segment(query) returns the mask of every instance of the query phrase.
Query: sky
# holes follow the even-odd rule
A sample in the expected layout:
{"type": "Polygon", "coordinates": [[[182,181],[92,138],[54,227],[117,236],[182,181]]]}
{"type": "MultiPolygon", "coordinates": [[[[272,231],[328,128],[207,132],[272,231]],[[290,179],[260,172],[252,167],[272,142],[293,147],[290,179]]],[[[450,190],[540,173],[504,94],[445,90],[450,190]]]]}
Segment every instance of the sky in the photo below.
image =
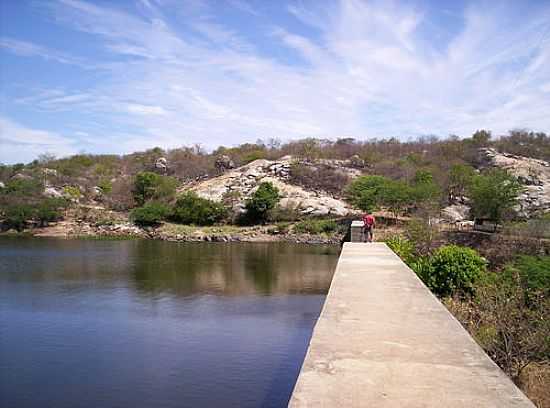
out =
{"type": "Polygon", "coordinates": [[[550,132],[550,0],[486,1],[433,0],[403,1],[327,0],[0,0],[0,163],[28,162],[45,152],[59,157],[79,153],[127,153],[155,147],[168,148],[199,144],[207,149],[274,138],[284,141],[306,137],[329,138],[353,137],[359,140],[394,137],[405,140],[425,135],[469,137],[476,129],[490,129],[497,135],[518,128],[550,132]]]}

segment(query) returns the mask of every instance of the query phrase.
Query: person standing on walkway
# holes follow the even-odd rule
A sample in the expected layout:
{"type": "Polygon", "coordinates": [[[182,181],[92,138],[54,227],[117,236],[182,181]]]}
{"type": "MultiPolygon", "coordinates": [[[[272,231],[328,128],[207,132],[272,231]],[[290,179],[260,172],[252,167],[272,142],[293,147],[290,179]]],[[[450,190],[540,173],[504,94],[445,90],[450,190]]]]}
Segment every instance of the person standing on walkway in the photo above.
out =
{"type": "Polygon", "coordinates": [[[373,240],[373,232],[375,225],[375,219],[373,215],[368,212],[363,217],[363,235],[366,242],[372,242],[373,240]]]}

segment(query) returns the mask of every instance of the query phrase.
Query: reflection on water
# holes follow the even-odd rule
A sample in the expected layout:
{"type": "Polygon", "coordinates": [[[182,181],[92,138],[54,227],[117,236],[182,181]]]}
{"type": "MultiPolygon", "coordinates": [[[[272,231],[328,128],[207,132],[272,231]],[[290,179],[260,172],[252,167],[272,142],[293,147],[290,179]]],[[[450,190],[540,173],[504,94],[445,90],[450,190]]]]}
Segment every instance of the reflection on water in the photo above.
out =
{"type": "Polygon", "coordinates": [[[100,241],[13,239],[0,239],[0,406],[110,407],[275,406],[286,406],[314,325],[331,280],[339,249],[333,246],[311,246],[280,243],[254,244],[188,243],[181,244],[152,241],[100,241]]]}

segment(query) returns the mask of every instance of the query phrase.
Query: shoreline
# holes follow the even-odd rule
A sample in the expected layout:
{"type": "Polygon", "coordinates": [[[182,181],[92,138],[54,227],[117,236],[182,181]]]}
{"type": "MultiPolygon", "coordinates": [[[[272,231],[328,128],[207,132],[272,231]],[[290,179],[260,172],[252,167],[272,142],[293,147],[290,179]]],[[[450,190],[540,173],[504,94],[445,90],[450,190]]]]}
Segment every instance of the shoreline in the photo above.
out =
{"type": "Polygon", "coordinates": [[[106,240],[145,239],[173,242],[284,242],[324,245],[331,244],[341,244],[344,235],[340,233],[328,234],[302,234],[279,231],[276,225],[268,225],[245,227],[226,225],[207,227],[199,227],[167,223],[157,227],[139,227],[129,223],[109,225],[96,225],[85,223],[78,224],[62,222],[45,227],[28,229],[20,232],[10,231],[1,232],[0,236],[44,238],[106,240]]]}

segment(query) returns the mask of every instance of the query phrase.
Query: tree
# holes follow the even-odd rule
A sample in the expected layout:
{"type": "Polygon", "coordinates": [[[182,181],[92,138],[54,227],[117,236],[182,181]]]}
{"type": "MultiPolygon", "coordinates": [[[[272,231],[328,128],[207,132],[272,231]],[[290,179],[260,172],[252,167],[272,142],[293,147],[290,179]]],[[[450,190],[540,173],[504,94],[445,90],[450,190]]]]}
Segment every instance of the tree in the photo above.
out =
{"type": "Polygon", "coordinates": [[[176,178],[161,175],[151,172],[140,172],[135,176],[133,194],[134,199],[138,205],[142,205],[149,200],[153,199],[158,200],[168,198],[174,195],[176,190],[177,182],[176,178]]]}
{"type": "Polygon", "coordinates": [[[211,225],[222,220],[225,216],[227,212],[222,203],[219,203],[200,197],[194,192],[189,191],[178,197],[171,214],[171,219],[177,222],[185,224],[206,225],[211,225]]]}
{"type": "Polygon", "coordinates": [[[157,225],[166,218],[169,213],[169,208],[165,204],[157,202],[148,202],[144,206],[137,208],[133,209],[130,214],[130,217],[135,224],[142,226],[153,226],[157,225]]]}
{"type": "Polygon", "coordinates": [[[382,206],[388,208],[396,217],[407,206],[412,202],[412,192],[409,185],[401,181],[397,181],[381,176],[364,176],[356,178],[346,189],[346,195],[348,202],[364,211],[371,212],[382,206]]]}
{"type": "Polygon", "coordinates": [[[40,222],[40,226],[46,226],[49,222],[53,222],[58,220],[62,217],[61,208],[66,208],[68,203],[66,199],[60,198],[46,198],[37,204],[34,211],[34,215],[39,222],[40,222]]]}
{"type": "Polygon", "coordinates": [[[466,190],[470,185],[474,176],[476,175],[474,168],[468,165],[456,164],[451,167],[449,174],[449,195],[452,200],[455,197],[462,196],[465,194],[466,190]]]}
{"type": "Polygon", "coordinates": [[[486,130],[478,130],[473,134],[471,139],[473,144],[478,147],[481,147],[486,146],[489,144],[491,137],[491,132],[486,130]]]}
{"type": "Polygon", "coordinates": [[[371,212],[377,209],[382,204],[381,199],[383,190],[386,184],[388,179],[382,176],[378,176],[362,176],[357,178],[349,184],[345,191],[346,199],[354,206],[366,212],[371,212]]]}
{"type": "Polygon", "coordinates": [[[387,180],[380,192],[381,196],[380,199],[382,204],[391,211],[396,219],[401,212],[413,201],[413,192],[409,185],[401,181],[387,180]]]}
{"type": "Polygon", "coordinates": [[[19,231],[23,230],[26,225],[26,221],[32,218],[34,212],[32,206],[27,204],[13,204],[4,208],[4,216],[5,214],[4,224],[9,228],[13,228],[19,231]]]}
{"type": "Polygon", "coordinates": [[[498,223],[502,220],[504,216],[512,211],[514,206],[517,202],[518,196],[522,189],[520,184],[515,177],[511,175],[505,170],[495,168],[474,177],[468,191],[469,197],[471,200],[471,210],[474,216],[478,218],[489,218],[498,223]]]}
{"type": "Polygon", "coordinates": [[[437,183],[433,179],[432,173],[425,170],[418,170],[415,175],[411,188],[411,194],[417,206],[421,205],[432,208],[439,206],[441,195],[441,190],[437,183]]]}
{"type": "Polygon", "coordinates": [[[264,222],[267,220],[269,213],[277,204],[280,198],[278,189],[270,182],[263,182],[246,202],[246,218],[251,222],[264,222]]]}

